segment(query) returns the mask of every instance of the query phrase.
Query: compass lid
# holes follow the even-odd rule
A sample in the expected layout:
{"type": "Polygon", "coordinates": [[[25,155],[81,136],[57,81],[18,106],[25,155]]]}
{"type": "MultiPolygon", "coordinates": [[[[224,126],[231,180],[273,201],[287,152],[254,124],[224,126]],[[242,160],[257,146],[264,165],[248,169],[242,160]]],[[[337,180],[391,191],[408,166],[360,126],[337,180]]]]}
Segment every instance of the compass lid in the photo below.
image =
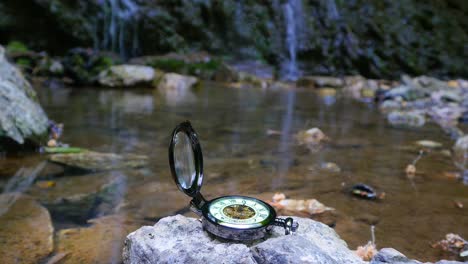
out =
{"type": "Polygon", "coordinates": [[[196,133],[188,120],[179,124],[173,131],[171,141],[169,148],[169,161],[172,175],[175,182],[179,189],[187,195],[194,198],[200,191],[203,181],[203,160],[201,147],[196,133]]]}

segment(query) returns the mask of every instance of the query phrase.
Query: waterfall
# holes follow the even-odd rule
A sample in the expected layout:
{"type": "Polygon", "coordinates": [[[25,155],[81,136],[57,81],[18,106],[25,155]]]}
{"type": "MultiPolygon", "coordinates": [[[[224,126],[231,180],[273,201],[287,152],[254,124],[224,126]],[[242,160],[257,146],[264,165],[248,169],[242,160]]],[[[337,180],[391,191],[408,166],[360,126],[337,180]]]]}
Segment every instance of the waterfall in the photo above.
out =
{"type": "Polygon", "coordinates": [[[282,75],[284,79],[291,80],[296,80],[299,76],[299,71],[297,63],[297,52],[299,48],[300,40],[299,31],[303,26],[302,0],[289,0],[283,4],[283,13],[285,24],[285,34],[286,58],[282,66],[282,75]]]}
{"type": "Polygon", "coordinates": [[[98,1],[100,9],[97,16],[95,28],[94,45],[96,49],[108,50],[118,53],[123,58],[136,55],[139,47],[138,22],[139,6],[132,0],[102,0],[98,1]]]}

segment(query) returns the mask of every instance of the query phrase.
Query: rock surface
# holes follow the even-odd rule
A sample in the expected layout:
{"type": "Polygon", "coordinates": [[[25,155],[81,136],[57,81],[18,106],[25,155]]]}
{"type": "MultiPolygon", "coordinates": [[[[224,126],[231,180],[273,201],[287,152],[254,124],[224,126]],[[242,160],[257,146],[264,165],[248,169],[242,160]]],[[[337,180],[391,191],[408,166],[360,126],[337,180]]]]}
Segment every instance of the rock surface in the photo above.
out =
{"type": "Polygon", "coordinates": [[[195,85],[198,81],[199,80],[195,77],[182,75],[174,73],[166,73],[162,78],[158,84],[157,86],[159,90],[168,91],[178,91],[182,92],[183,91],[189,89],[195,85]]]}
{"type": "Polygon", "coordinates": [[[99,75],[98,80],[100,84],[104,86],[115,87],[125,87],[139,85],[137,84],[151,83],[155,77],[155,70],[151,67],[139,65],[117,65],[103,71],[99,75]]]}
{"type": "Polygon", "coordinates": [[[17,193],[0,194],[0,246],[1,263],[37,263],[52,252],[53,248],[53,228],[50,216],[47,210],[40,205],[30,197],[17,193]]]}
{"type": "Polygon", "coordinates": [[[120,155],[112,153],[102,153],[90,151],[86,151],[80,153],[54,154],[49,157],[49,161],[76,168],[85,170],[96,171],[101,171],[118,169],[131,168],[137,168],[146,166],[148,162],[148,157],[143,155],[128,154],[120,155]]]}
{"type": "Polygon", "coordinates": [[[29,83],[23,76],[20,71],[6,60],[4,52],[4,48],[0,45],[0,137],[8,137],[20,144],[24,143],[27,138],[36,143],[40,142],[42,138],[46,133],[48,128],[48,119],[45,113],[37,101],[36,94],[29,83]]]}
{"type": "Polygon", "coordinates": [[[298,232],[293,235],[285,236],[283,230],[275,228],[268,239],[246,243],[220,241],[203,231],[201,224],[198,220],[177,215],[161,219],[154,227],[145,226],[128,235],[124,245],[123,258],[125,264],[134,263],[351,263],[365,263],[356,256],[352,251],[348,249],[346,243],[338,237],[334,230],[323,224],[304,218],[295,218],[300,224],[298,232]]]}

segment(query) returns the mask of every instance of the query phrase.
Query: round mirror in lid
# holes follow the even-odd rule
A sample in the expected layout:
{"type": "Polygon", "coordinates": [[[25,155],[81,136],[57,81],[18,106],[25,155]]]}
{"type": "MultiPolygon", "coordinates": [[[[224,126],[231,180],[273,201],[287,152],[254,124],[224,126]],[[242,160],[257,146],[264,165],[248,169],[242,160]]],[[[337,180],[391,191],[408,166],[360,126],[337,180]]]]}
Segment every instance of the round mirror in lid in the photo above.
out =
{"type": "Polygon", "coordinates": [[[169,150],[169,158],[172,176],[179,189],[189,196],[195,197],[199,191],[201,187],[203,179],[203,161],[201,148],[196,134],[189,121],[187,121],[180,124],[174,129],[169,150]]]}

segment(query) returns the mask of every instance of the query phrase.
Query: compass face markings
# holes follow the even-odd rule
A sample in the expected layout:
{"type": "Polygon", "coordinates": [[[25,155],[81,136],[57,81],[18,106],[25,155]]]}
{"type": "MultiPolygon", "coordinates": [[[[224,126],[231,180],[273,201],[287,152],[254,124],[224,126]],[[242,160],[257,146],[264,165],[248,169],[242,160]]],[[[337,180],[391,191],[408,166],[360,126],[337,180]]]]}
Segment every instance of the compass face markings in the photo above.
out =
{"type": "Polygon", "coordinates": [[[258,223],[264,221],[270,215],[269,210],[265,205],[251,198],[247,197],[226,197],[215,201],[209,206],[209,212],[216,218],[232,224],[249,224],[258,223]]]}

